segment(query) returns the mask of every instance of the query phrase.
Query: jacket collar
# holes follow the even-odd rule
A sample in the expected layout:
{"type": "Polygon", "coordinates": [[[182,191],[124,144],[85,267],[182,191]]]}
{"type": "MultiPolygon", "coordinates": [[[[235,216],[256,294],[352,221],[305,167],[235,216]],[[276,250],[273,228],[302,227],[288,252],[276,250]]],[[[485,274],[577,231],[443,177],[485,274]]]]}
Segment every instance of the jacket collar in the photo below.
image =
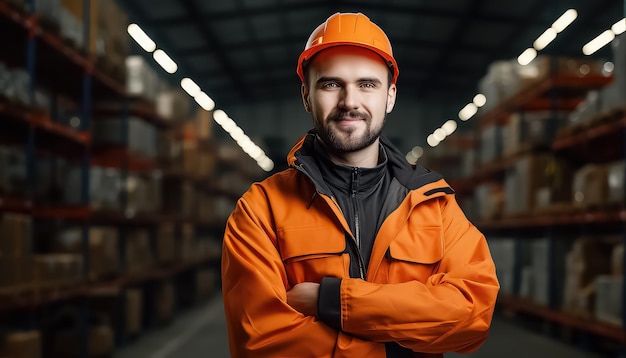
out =
{"type": "MultiPolygon", "coordinates": [[[[410,190],[414,190],[428,186],[441,180],[442,176],[438,173],[429,170],[419,165],[413,166],[407,162],[405,158],[392,144],[386,137],[382,136],[380,138],[381,147],[385,152],[387,156],[388,165],[393,176],[405,187],[410,190]]],[[[308,175],[311,179],[320,193],[332,196],[328,187],[324,182],[323,177],[318,164],[315,159],[315,154],[314,143],[317,139],[314,130],[309,130],[294,146],[289,153],[287,159],[289,166],[299,170],[308,175]]],[[[444,182],[447,192],[453,192],[451,188],[444,182]]],[[[428,195],[428,189],[423,192],[428,195]]]]}

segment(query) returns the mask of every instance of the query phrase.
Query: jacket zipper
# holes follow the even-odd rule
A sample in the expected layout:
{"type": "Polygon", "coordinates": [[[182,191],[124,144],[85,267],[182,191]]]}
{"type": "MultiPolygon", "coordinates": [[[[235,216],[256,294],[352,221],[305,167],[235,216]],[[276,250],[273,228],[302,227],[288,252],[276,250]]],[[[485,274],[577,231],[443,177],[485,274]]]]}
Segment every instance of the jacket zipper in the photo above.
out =
{"type": "Polygon", "coordinates": [[[356,244],[356,248],[355,253],[358,259],[359,271],[361,279],[365,280],[364,266],[360,252],[361,247],[361,243],[359,221],[359,216],[357,194],[358,169],[359,168],[354,167],[352,172],[351,191],[351,196],[353,201],[354,209],[354,222],[355,228],[354,239],[356,244]]]}

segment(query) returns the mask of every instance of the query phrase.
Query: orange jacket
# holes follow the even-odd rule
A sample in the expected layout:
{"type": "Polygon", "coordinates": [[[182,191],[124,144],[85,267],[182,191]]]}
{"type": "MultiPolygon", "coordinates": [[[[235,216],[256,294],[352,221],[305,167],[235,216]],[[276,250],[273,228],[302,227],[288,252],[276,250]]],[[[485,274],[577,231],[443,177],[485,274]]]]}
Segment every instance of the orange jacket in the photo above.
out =
{"type": "MultiPolygon", "coordinates": [[[[329,196],[318,193],[311,179],[304,173],[293,167],[252,186],[242,197],[228,220],[223,243],[222,268],[222,288],[232,357],[386,357],[384,342],[394,341],[417,352],[413,357],[442,357],[441,353],[450,351],[469,352],[477,349],[487,337],[499,286],[485,238],[465,217],[450,191],[432,190],[449,187],[442,179],[411,191],[397,209],[389,215],[380,228],[373,247],[366,279],[352,278],[348,275],[349,257],[345,252],[346,242],[345,235],[350,229],[338,206],[329,196]],[[341,332],[312,317],[302,315],[287,304],[286,292],[297,283],[321,281],[325,276],[342,278],[340,289],[341,305],[341,332]]],[[[295,153],[303,143],[304,137],[290,153],[290,164],[296,164],[295,153]]]]}

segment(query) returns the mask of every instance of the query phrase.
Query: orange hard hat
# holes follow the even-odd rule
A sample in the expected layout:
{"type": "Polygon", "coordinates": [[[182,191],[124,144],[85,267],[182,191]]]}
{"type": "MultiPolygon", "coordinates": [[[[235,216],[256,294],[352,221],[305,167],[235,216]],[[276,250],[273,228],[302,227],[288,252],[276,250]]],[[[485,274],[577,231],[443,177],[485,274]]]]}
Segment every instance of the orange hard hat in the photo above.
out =
{"type": "Polygon", "coordinates": [[[297,73],[303,83],[305,82],[303,65],[320,51],[330,47],[345,45],[362,47],[373,51],[382,57],[391,69],[393,75],[391,83],[395,84],[397,80],[399,72],[397,64],[394,58],[390,41],[382,29],[372,22],[368,17],[361,13],[335,13],[313,31],[306,44],[303,52],[299,56],[297,68],[297,73]]]}

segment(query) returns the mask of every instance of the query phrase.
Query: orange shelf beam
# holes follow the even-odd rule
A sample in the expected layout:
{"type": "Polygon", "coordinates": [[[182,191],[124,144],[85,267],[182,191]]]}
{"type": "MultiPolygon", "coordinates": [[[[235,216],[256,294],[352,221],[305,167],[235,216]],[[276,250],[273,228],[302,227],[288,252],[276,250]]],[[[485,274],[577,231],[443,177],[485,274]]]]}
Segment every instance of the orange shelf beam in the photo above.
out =
{"type": "Polygon", "coordinates": [[[579,317],[565,312],[551,309],[545,306],[540,305],[527,299],[520,298],[510,295],[501,294],[498,298],[497,305],[503,308],[519,312],[527,313],[562,325],[591,333],[614,340],[622,344],[626,344],[626,330],[621,327],[601,322],[596,320],[579,317]]]}

